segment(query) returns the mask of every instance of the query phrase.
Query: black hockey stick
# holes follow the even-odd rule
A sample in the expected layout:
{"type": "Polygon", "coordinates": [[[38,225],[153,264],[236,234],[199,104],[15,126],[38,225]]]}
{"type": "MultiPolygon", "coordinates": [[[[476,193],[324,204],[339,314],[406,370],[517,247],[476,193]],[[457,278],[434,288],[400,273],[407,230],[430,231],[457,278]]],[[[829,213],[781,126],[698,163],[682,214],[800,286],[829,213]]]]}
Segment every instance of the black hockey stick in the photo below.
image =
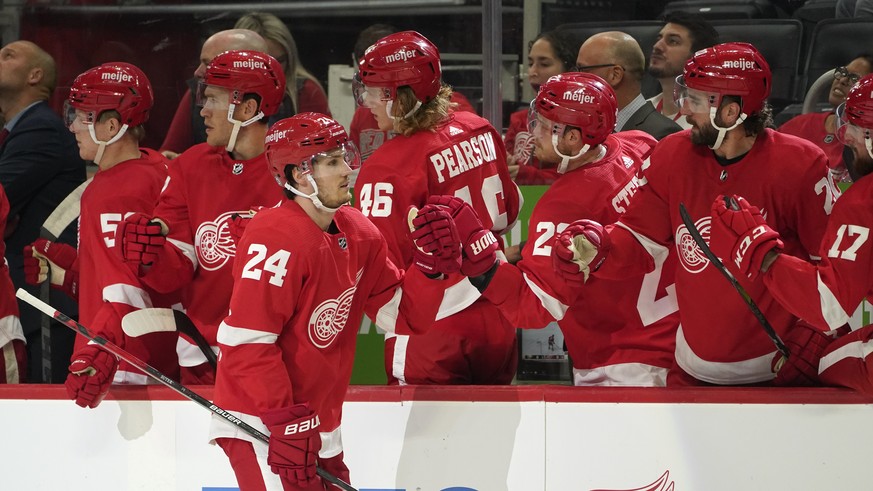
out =
{"type": "Polygon", "coordinates": [[[687,211],[683,203],[679,203],[679,209],[680,215],[692,238],[707,258],[718,271],[725,276],[747,305],[761,325],[768,336],[773,342],[780,353],[787,358],[790,356],[789,351],[772,326],[763,314],[745,289],[715,255],[701,235],[687,211]]]}
{"type": "Polygon", "coordinates": [[[217,356],[191,319],[182,311],[166,308],[147,308],[128,313],[122,320],[122,329],[129,337],[136,337],[155,332],[172,332],[177,331],[190,337],[202,352],[214,370],[217,366],[217,356]]]}
{"type": "MultiPolygon", "coordinates": [[[[67,227],[80,216],[80,201],[85,189],[93,179],[87,179],[65,197],[45,220],[40,231],[40,237],[49,241],[56,242],[67,227]]],[[[52,383],[51,324],[51,318],[41,317],[41,334],[42,356],[41,365],[44,383],[52,383]]],[[[51,262],[45,261],[49,269],[46,280],[39,285],[39,298],[45,302],[50,300],[51,262]]]]}
{"type": "MultiPolygon", "coordinates": [[[[16,296],[48,316],[65,325],[106,350],[129,363],[134,367],[142,371],[154,379],[192,401],[221,417],[222,420],[237,427],[241,430],[264,443],[269,444],[269,437],[255,428],[181,384],[171,379],[158,370],[127,351],[102,337],[92,335],[86,327],[60,312],[23,289],[17,289],[16,296]]],[[[317,466],[317,474],[323,479],[339,487],[345,491],[358,491],[353,487],[317,466]]]]}

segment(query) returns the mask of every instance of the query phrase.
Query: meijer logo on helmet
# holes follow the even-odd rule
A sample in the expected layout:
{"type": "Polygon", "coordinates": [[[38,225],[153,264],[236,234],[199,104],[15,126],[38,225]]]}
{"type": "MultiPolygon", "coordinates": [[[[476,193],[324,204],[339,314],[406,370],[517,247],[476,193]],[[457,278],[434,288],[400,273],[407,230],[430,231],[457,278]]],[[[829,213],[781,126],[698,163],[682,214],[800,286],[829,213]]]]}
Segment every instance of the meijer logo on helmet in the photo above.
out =
{"type": "Polygon", "coordinates": [[[251,59],[240,61],[233,61],[233,68],[242,68],[263,69],[267,69],[263,62],[251,59]]]}
{"type": "Polygon", "coordinates": [[[414,58],[417,54],[415,50],[408,50],[400,49],[392,54],[385,56],[385,63],[392,63],[398,61],[405,61],[411,58],[414,58]]]}
{"type": "Polygon", "coordinates": [[[265,143],[272,143],[277,142],[282,139],[285,139],[286,137],[287,130],[280,131],[274,132],[268,135],[265,140],[265,143]]]}
{"type": "Polygon", "coordinates": [[[563,99],[569,101],[574,101],[584,103],[594,103],[595,99],[593,95],[587,94],[585,92],[585,87],[579,89],[571,91],[566,91],[563,95],[563,99]]]}
{"type": "Polygon", "coordinates": [[[736,68],[744,70],[755,68],[757,65],[752,61],[746,60],[745,58],[741,58],[738,60],[723,60],[723,68],[736,68]]]}
{"type": "Polygon", "coordinates": [[[101,74],[101,80],[115,81],[124,82],[128,82],[133,80],[132,76],[126,73],[118,71],[119,72],[105,72],[101,74]]]}

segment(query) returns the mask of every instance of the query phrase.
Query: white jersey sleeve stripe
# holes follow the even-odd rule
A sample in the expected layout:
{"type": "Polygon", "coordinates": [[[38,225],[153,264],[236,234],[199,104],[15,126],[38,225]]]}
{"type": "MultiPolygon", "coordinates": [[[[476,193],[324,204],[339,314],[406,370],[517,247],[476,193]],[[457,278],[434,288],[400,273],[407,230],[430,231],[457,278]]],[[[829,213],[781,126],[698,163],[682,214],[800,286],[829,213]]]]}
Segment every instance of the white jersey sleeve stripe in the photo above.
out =
{"type": "Polygon", "coordinates": [[[818,290],[820,295],[821,311],[823,319],[826,321],[830,329],[835,329],[842,326],[848,321],[850,316],[844,310],[836,297],[826,284],[821,277],[820,273],[817,273],[818,290]]]}
{"type": "Polygon", "coordinates": [[[168,238],[167,240],[172,244],[177,247],[192,264],[195,270],[198,268],[199,264],[197,258],[195,249],[193,245],[173,239],[168,238]]]}
{"type": "Polygon", "coordinates": [[[104,301],[128,305],[138,309],[151,308],[152,304],[150,297],[143,289],[131,285],[120,283],[116,283],[104,287],[102,294],[104,301]]]}
{"type": "Polygon", "coordinates": [[[474,303],[482,295],[470,282],[468,278],[464,278],[463,280],[445,289],[443,297],[436,316],[437,321],[457,313],[463,310],[474,303]]]}
{"type": "Polygon", "coordinates": [[[858,341],[849,343],[823,356],[819,363],[819,374],[825,371],[833,365],[847,358],[856,358],[863,360],[873,352],[873,342],[869,341],[858,341]]]}
{"type": "Polygon", "coordinates": [[[399,313],[399,308],[402,297],[402,288],[397,288],[394,294],[390,300],[378,310],[375,321],[375,324],[382,329],[393,334],[396,330],[396,324],[399,313]]]}
{"type": "Polygon", "coordinates": [[[563,319],[569,306],[562,303],[556,298],[547,293],[529,278],[527,274],[523,273],[524,279],[530,289],[540,301],[541,305],[553,316],[555,320],[559,321],[563,319]]]}
{"type": "Polygon", "coordinates": [[[276,342],[278,335],[274,333],[250,329],[231,326],[224,322],[219,325],[217,336],[218,343],[230,346],[239,346],[245,344],[272,344],[276,342]]]}
{"type": "Polygon", "coordinates": [[[619,221],[615,223],[615,226],[623,228],[633,235],[648,253],[654,258],[660,253],[665,250],[665,247],[660,245],[656,242],[643,235],[640,234],[619,221]]]}

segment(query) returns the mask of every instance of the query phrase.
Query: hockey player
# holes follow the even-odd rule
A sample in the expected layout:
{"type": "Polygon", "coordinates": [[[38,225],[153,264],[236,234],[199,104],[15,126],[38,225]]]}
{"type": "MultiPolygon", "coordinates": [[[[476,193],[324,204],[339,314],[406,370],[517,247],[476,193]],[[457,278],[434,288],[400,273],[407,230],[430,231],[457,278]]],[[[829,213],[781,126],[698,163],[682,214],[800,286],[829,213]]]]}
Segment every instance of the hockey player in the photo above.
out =
{"type": "MultiPolygon", "coordinates": [[[[484,268],[471,281],[514,325],[529,327],[543,327],[554,320],[560,324],[572,362],[575,385],[665,386],[667,370],[673,365],[673,352],[678,316],[672,281],[674,262],[664,247],[656,254],[654,270],[621,280],[591,279],[583,289],[577,284],[568,284],[553,268],[550,248],[556,233],[564,232],[569,223],[582,218],[607,223],[615,222],[631,202],[639,184],[637,173],[657,142],[654,138],[638,130],[613,134],[617,110],[616,97],[611,87],[594,74],[568,72],[552,77],[543,84],[533,102],[529,125],[534,142],[534,154],[539,161],[555,165],[561,174],[538,202],[531,216],[528,241],[522,251],[522,260],[516,265],[483,260],[484,268]]],[[[445,203],[454,211],[462,240],[470,236],[469,227],[460,223],[473,212],[457,198],[444,197],[435,201],[445,203]]],[[[477,257],[476,249],[467,246],[464,257],[477,257]]],[[[418,232],[415,238],[419,243],[424,235],[418,232]]],[[[472,236],[481,237],[483,233],[476,231],[472,236]]]]}
{"type": "Polygon", "coordinates": [[[819,381],[825,384],[847,386],[873,395],[870,348],[873,326],[867,326],[833,340],[847,330],[843,327],[864,298],[872,299],[873,285],[873,251],[870,234],[873,218],[869,205],[873,178],[867,177],[873,169],[873,75],[866,75],[850,90],[845,102],[837,108],[837,136],[851,149],[854,159],[849,171],[855,181],[835,204],[820,247],[821,263],[812,263],[784,252],[787,237],[773,228],[758,209],[742,198],[738,199],[739,210],[729,207],[722,196],[713,203],[712,234],[712,250],[725,259],[724,265],[738,277],[763,272],[763,282],[770,294],[789,311],[812,324],[791,330],[783,338],[790,351],[790,357],[775,356],[773,365],[779,382],[786,384],[811,384],[819,381]]]}
{"type": "MultiPolygon", "coordinates": [[[[258,212],[246,227],[239,244],[240,255],[233,268],[234,285],[228,317],[219,325],[218,336],[222,355],[215,390],[215,402],[249,424],[271,435],[269,447],[216,419],[209,433],[228,455],[242,490],[268,489],[291,491],[336,489],[316,476],[316,465],[348,483],[350,473],[344,463],[340,425],[343,399],[351,376],[357,333],[365,309],[383,328],[403,330],[401,318],[413,323],[408,327],[427,328],[435,318],[436,310],[428,299],[441,298],[436,292],[405,295],[404,291],[410,283],[426,286],[432,282],[413,269],[406,277],[389,259],[388,244],[374,225],[348,203],[350,199],[350,174],[360,163],[360,155],[339,123],[321,114],[303,113],[275,123],[266,139],[266,160],[288,199],[278,207],[258,212]]],[[[435,256],[419,255],[422,261],[431,261],[435,256]]]]}
{"type": "MultiPolygon", "coordinates": [[[[680,317],[675,353],[676,365],[668,375],[668,385],[705,383],[725,385],[769,383],[774,377],[770,364],[776,349],[744,302],[697,247],[680,218],[679,206],[682,202],[706,239],[710,231],[710,207],[716,195],[734,193],[748,197],[766,208],[768,221],[782,234],[787,252],[807,256],[817,251],[829,213],[838,193],[830,177],[824,152],[808,142],[769,129],[770,111],[765,101],[770,91],[771,73],[765,60],[750,43],[727,43],[699,51],[685,64],[684,74],[676,81],[680,89],[677,102],[692,128],[661,140],[650,157],[650,164],[644,171],[645,179],[627,211],[612,228],[605,229],[596,222],[575,223],[559,236],[552,251],[565,275],[580,278],[590,268],[592,276],[599,279],[617,279],[652,271],[665,248],[673,248],[678,257],[675,280],[680,317]]],[[[777,303],[761,282],[745,277],[740,280],[778,333],[785,334],[798,320],[777,303]]]]}
{"type": "MultiPolygon", "coordinates": [[[[253,51],[227,51],[215,57],[207,67],[204,83],[201,87],[202,114],[207,128],[207,142],[190,148],[175,159],[170,167],[169,180],[152,214],[136,214],[127,218],[116,233],[125,259],[135,265],[144,282],[157,291],[167,293],[182,288],[182,303],[188,315],[209,344],[217,351],[215,335],[218,325],[226,314],[232,287],[231,269],[236,250],[228,225],[235,214],[244,214],[254,207],[277,205],[283,197],[265,168],[264,140],[267,130],[266,117],[276,112],[283,98],[285,81],[281,65],[269,55],[253,51]]],[[[214,373],[205,356],[187,336],[182,335],[177,348],[183,383],[214,383],[214,373]]]]}
{"type": "MultiPolygon", "coordinates": [[[[0,362],[3,362],[5,368],[0,375],[0,384],[27,383],[27,362],[26,341],[20,319],[14,285],[12,283],[7,262],[3,260],[0,264],[0,362]]],[[[0,229],[4,229],[10,208],[4,189],[0,185],[0,229]]],[[[5,242],[0,240],[0,257],[5,257],[5,242]]]]}
{"type": "MultiPolygon", "coordinates": [[[[360,62],[355,84],[356,101],[371,110],[381,130],[397,132],[397,136],[385,142],[369,157],[357,180],[355,206],[377,226],[388,242],[391,260],[400,267],[407,268],[412,264],[414,247],[409,237],[406,213],[408,206],[423,207],[430,195],[455,195],[470,203],[490,230],[499,235],[515,223],[520,207],[520,192],[509,176],[505,149],[499,134],[486,120],[470,112],[459,111],[449,112],[451,89],[442,84],[439,51],[430,41],[417,32],[405,31],[386,36],[366,50],[360,62]]],[[[514,376],[517,363],[516,331],[463,277],[456,275],[454,284],[446,294],[446,298],[456,300],[456,314],[441,320],[424,336],[386,336],[385,361],[390,383],[429,384],[508,384],[514,376]]]]}
{"type": "MultiPolygon", "coordinates": [[[[161,347],[172,351],[172,338],[164,336],[165,345],[148,346],[141,339],[126,339],[121,330],[121,318],[135,309],[153,306],[153,298],[116,252],[115,229],[127,214],[151,212],[167,176],[166,159],[156,151],[138,147],[144,132],[142,125],[147,121],[153,102],[153,92],[149,81],[141,69],[126,63],[105,63],[82,73],[73,82],[66,106],[67,125],[75,135],[82,159],[93,161],[99,169],[81,198],[78,254],[72,268],[79,271],[78,301],[81,322],[100,335],[171,375],[176,373],[172,357],[161,356],[161,347]]],[[[118,383],[146,383],[147,376],[137,371],[119,370],[116,357],[94,344],[87,344],[78,338],[66,382],[67,393],[81,407],[97,407],[114,379],[118,383]]],[[[41,241],[25,249],[30,257],[45,263],[47,251],[56,244],[41,241]]],[[[67,276],[57,263],[52,262],[51,275],[67,276]]]]}

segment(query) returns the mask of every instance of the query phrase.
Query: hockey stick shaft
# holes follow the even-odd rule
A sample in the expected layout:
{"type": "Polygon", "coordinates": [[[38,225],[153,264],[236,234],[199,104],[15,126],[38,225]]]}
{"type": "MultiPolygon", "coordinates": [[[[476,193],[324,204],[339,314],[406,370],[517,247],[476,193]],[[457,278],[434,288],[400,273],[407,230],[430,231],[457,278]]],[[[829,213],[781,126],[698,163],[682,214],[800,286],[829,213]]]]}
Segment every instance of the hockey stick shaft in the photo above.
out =
{"type": "Polygon", "coordinates": [[[125,315],[122,321],[122,329],[127,336],[136,337],[157,332],[178,332],[191,338],[214,370],[217,366],[217,357],[208,342],[193,322],[183,311],[167,308],[143,308],[125,315]]]}
{"type": "Polygon", "coordinates": [[[731,284],[752,312],[755,317],[759,322],[768,336],[782,355],[788,358],[790,354],[788,349],[747,291],[737,280],[712,251],[702,236],[694,223],[683,203],[679,203],[679,207],[680,217],[688,230],[690,235],[706,257],[712,264],[731,284]]]}
{"type": "MultiPolygon", "coordinates": [[[[270,440],[268,436],[217,405],[181,384],[173,380],[127,351],[102,337],[93,335],[86,327],[60,312],[23,289],[17,289],[16,296],[48,316],[56,320],[140,370],[159,382],[185,397],[219,416],[224,421],[237,427],[263,443],[268,444],[270,440]]],[[[317,472],[320,477],[346,491],[357,491],[354,487],[318,467],[317,472]]]]}

